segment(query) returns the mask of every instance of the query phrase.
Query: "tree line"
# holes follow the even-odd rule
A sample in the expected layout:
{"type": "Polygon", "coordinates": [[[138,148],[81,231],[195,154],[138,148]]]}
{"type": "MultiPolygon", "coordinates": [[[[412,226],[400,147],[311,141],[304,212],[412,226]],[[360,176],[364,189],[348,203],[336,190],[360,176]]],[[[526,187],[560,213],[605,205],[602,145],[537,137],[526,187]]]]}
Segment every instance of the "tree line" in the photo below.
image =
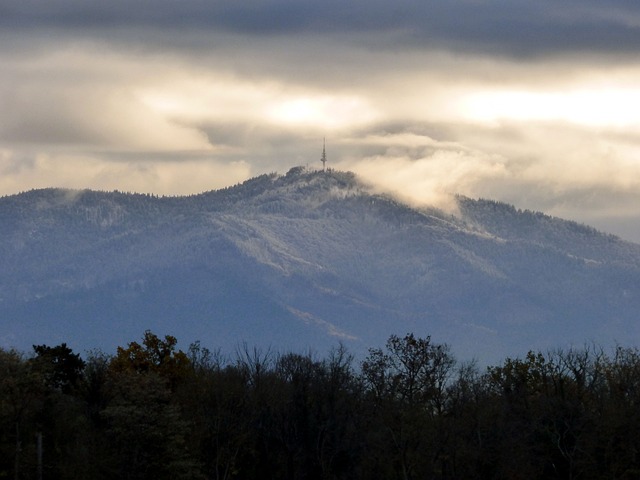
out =
{"type": "Polygon", "coordinates": [[[159,337],[147,330],[140,343],[134,341],[110,355],[93,351],[83,359],[66,345],[36,346],[30,354],[0,348],[0,479],[317,479],[621,479],[640,478],[640,350],[619,347],[608,353],[598,347],[530,353],[484,369],[456,360],[448,346],[410,335],[390,337],[384,348],[372,348],[362,362],[357,363],[344,347],[338,346],[321,359],[309,354],[271,352],[245,346],[231,359],[195,343],[186,351],[179,350],[174,336],[159,337]]]}

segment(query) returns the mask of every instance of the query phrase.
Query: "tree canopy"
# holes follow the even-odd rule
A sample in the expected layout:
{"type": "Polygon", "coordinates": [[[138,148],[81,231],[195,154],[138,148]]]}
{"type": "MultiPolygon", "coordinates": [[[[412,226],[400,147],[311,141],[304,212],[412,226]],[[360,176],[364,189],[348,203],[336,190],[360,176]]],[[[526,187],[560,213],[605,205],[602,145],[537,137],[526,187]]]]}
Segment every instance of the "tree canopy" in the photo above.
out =
{"type": "Polygon", "coordinates": [[[140,342],[133,341],[111,355],[93,351],[84,359],[65,344],[34,346],[33,355],[0,348],[0,478],[35,478],[40,470],[44,478],[67,479],[235,479],[371,479],[564,479],[639,478],[640,458],[635,447],[640,441],[640,351],[618,347],[609,354],[599,347],[530,353],[481,370],[472,363],[458,363],[447,345],[434,343],[430,337],[391,336],[384,348],[372,348],[360,364],[340,345],[323,358],[308,354],[241,349],[229,359],[196,343],[183,353],[174,336],[159,337],[148,330],[140,342]]]}

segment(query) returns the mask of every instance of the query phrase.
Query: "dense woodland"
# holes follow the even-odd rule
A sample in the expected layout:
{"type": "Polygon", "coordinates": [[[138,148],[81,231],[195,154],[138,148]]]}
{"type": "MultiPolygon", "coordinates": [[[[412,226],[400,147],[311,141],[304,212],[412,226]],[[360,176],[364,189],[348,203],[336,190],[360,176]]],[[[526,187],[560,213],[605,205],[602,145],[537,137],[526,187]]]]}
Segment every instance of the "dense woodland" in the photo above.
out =
{"type": "Polygon", "coordinates": [[[28,354],[0,349],[0,478],[27,479],[419,479],[619,479],[640,477],[640,350],[619,347],[610,353],[596,347],[544,353],[533,352],[485,369],[457,362],[447,346],[433,343],[430,338],[391,336],[383,349],[371,349],[363,362],[357,364],[342,346],[322,358],[294,353],[277,353],[243,347],[230,359],[194,343],[186,352],[177,349],[176,338],[146,332],[141,342],[118,348],[114,355],[94,352],[83,358],[64,344],[52,347],[40,344],[28,354]]]}

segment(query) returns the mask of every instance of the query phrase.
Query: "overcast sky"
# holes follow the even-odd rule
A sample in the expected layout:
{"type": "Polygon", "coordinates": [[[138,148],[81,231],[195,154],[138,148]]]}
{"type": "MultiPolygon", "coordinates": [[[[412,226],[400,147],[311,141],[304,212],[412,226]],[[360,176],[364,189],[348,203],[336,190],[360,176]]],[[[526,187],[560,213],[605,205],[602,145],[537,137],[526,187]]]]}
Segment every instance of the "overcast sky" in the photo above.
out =
{"type": "Polygon", "coordinates": [[[234,184],[261,173],[285,172],[295,164],[318,168],[325,136],[330,167],[353,170],[369,182],[417,203],[443,204],[452,193],[498,200],[589,224],[640,242],[640,3],[635,0],[395,0],[326,0],[322,2],[282,0],[115,0],[95,2],[84,0],[0,0],[0,196],[47,186],[179,194],[194,193],[234,184]]]}

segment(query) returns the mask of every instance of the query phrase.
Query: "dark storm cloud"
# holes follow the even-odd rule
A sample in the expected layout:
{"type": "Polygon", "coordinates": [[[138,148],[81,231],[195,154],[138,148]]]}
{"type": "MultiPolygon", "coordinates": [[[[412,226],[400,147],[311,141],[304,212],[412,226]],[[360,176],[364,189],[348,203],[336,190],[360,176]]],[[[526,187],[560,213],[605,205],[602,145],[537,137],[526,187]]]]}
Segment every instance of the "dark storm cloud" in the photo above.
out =
{"type": "Polygon", "coordinates": [[[406,47],[462,50],[513,55],[542,55],[566,52],[635,52],[640,46],[640,3],[623,0],[603,1],[587,0],[558,1],[504,0],[401,1],[373,0],[309,2],[297,0],[259,0],[237,2],[193,0],[188,1],[158,0],[92,2],[84,0],[5,0],[0,6],[0,27],[5,28],[43,27],[87,29],[141,27],[184,30],[191,29],[214,33],[225,32],[247,35],[289,35],[318,34],[340,35],[371,43],[372,48],[397,48],[406,47]]]}

